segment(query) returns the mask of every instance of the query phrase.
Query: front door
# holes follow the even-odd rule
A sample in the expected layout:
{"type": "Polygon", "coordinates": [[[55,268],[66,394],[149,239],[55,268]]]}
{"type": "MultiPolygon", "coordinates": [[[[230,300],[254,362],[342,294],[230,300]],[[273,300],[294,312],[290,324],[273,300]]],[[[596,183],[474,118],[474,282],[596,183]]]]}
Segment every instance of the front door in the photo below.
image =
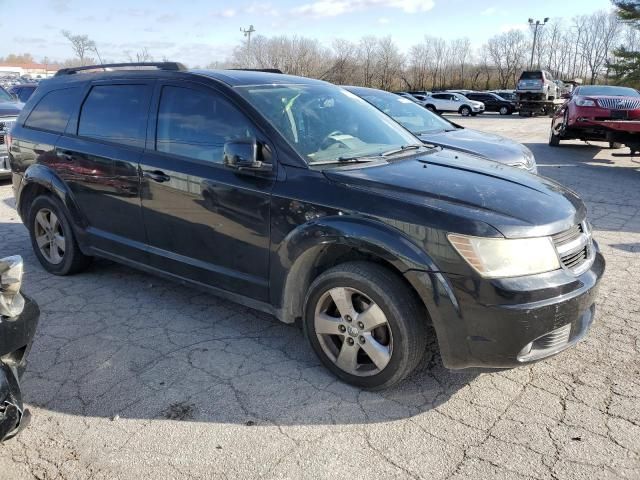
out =
{"type": "Polygon", "coordinates": [[[154,107],[149,130],[152,134],[140,164],[142,175],[142,209],[151,265],[177,276],[261,300],[268,300],[270,196],[273,180],[270,176],[261,176],[228,168],[223,165],[223,148],[227,141],[256,138],[257,132],[252,123],[232,102],[214,89],[196,84],[167,84],[158,85],[154,97],[154,107]]]}

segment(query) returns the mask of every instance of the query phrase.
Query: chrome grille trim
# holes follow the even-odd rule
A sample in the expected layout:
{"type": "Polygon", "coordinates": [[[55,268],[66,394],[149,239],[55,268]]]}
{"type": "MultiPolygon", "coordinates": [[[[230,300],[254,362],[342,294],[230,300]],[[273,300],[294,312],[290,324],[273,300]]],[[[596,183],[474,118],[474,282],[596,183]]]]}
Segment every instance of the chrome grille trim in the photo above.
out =
{"type": "Polygon", "coordinates": [[[562,266],[577,275],[582,273],[588,269],[593,262],[595,255],[591,234],[587,228],[585,222],[572,227],[565,231],[552,235],[552,239],[562,266]]]}
{"type": "Polygon", "coordinates": [[[600,107],[609,109],[618,110],[632,110],[640,108],[640,99],[636,100],[637,99],[620,98],[606,97],[597,99],[597,102],[600,107]]]}

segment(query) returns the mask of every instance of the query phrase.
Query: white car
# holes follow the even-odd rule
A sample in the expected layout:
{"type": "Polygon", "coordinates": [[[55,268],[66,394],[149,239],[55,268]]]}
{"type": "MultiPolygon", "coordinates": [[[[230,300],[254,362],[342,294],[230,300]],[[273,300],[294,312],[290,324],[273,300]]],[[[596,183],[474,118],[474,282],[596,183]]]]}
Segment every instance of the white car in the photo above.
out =
{"type": "Polygon", "coordinates": [[[439,92],[441,93],[433,93],[426,98],[425,107],[430,110],[436,112],[455,112],[459,113],[463,116],[476,115],[484,112],[485,108],[484,103],[471,100],[459,93],[439,92]]]}

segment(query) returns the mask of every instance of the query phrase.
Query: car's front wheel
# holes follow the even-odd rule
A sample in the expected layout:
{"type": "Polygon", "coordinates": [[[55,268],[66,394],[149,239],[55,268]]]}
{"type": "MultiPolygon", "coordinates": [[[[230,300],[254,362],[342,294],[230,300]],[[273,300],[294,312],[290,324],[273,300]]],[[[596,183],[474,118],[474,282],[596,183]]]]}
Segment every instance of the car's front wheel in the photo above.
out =
{"type": "Polygon", "coordinates": [[[507,107],[506,106],[502,106],[501,108],[500,106],[499,113],[501,115],[507,115],[511,114],[511,110],[507,107]]]}
{"type": "Polygon", "coordinates": [[[310,286],[305,304],[304,329],[312,347],[324,365],[340,379],[355,386],[371,389],[387,388],[402,380],[417,366],[425,350],[426,340],[425,314],[421,305],[399,276],[383,266],[366,262],[349,262],[332,268],[320,275],[310,286]]]}
{"type": "Polygon", "coordinates": [[[29,230],[33,249],[41,265],[48,271],[56,275],[66,275],[76,273],[86,268],[91,261],[91,257],[85,255],[81,252],[74,235],[73,230],[62,205],[57,199],[47,195],[41,195],[34,200],[29,211],[29,230]]]}

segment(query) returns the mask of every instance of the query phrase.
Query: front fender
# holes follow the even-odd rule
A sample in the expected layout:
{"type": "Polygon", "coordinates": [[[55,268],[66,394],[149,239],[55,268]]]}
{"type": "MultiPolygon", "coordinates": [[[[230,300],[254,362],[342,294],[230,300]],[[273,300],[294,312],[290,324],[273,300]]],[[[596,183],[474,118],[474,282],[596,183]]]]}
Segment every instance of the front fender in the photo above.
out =
{"type": "Polygon", "coordinates": [[[438,267],[427,253],[401,231],[377,220],[364,217],[334,215],[313,220],[298,226],[287,235],[276,250],[271,270],[271,302],[280,313],[280,319],[290,324],[300,315],[307,287],[311,283],[314,267],[325,251],[335,246],[344,247],[379,258],[391,265],[402,275],[410,271],[438,272],[438,267]]]}

